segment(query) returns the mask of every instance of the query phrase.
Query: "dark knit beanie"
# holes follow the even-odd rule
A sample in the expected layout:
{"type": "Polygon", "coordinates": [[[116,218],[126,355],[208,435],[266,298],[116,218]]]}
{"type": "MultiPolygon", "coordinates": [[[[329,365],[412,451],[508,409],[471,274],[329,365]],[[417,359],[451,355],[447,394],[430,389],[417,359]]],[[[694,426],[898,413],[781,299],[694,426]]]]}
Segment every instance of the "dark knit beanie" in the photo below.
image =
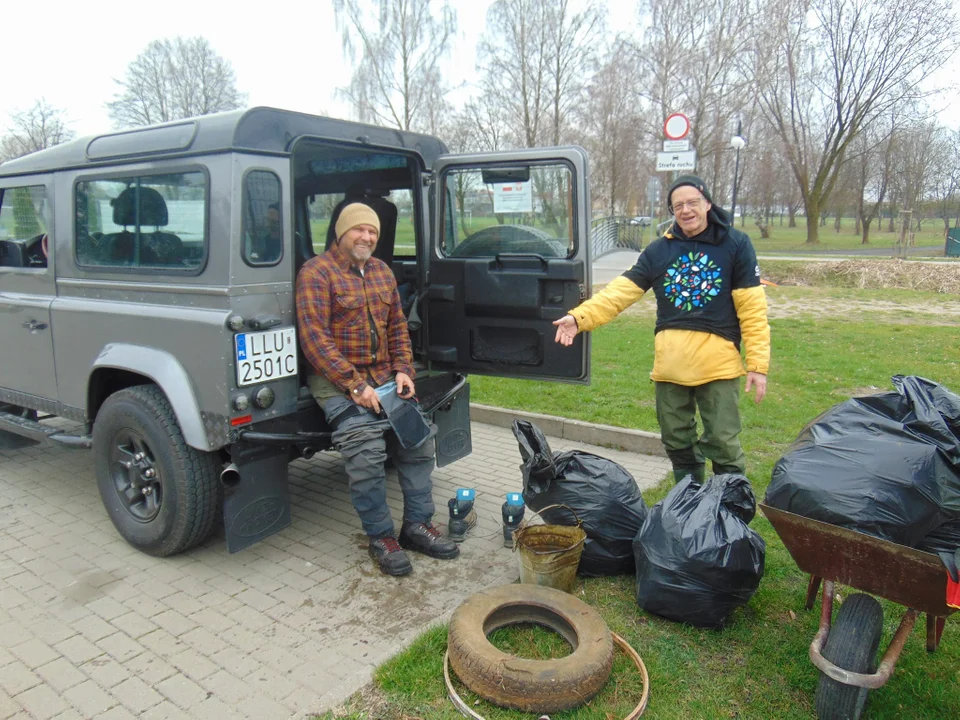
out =
{"type": "Polygon", "coordinates": [[[667,194],[667,206],[672,207],[671,197],[674,190],[682,186],[691,186],[698,190],[711,205],[714,204],[711,195],[705,183],[700,177],[693,175],[683,175],[678,177],[670,187],[667,194]]]}

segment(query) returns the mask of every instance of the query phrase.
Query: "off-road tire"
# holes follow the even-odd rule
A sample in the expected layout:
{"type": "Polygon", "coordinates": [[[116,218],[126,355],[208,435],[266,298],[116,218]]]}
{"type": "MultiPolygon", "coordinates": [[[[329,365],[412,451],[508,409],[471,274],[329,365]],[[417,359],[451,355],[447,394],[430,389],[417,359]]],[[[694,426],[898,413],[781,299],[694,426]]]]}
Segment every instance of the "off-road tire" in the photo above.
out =
{"type": "MultiPolygon", "coordinates": [[[[855,594],[844,601],[833,623],[822,653],[824,657],[845,670],[860,673],[870,673],[876,671],[876,657],[883,626],[883,612],[880,603],[869,595],[855,594]]],[[[821,672],[816,693],[815,705],[819,720],[858,720],[864,708],[869,689],[847,685],[832,679],[821,672]]]]}
{"type": "Polygon", "coordinates": [[[105,401],[96,418],[93,433],[93,450],[98,487],[107,513],[122,537],[135,548],[153,556],[169,556],[192,548],[205,540],[215,527],[218,501],[218,459],[217,454],[198,450],[186,444],[169,401],[156,385],[140,385],[116,392],[105,401]],[[142,485],[146,492],[130,489],[142,485]],[[135,463],[135,456],[142,453],[144,457],[135,463]]]}
{"type": "Polygon", "coordinates": [[[565,710],[585,703],[600,691],[609,679],[614,655],[613,641],[608,627],[597,611],[570,594],[551,588],[527,584],[512,584],[481,591],[468,598],[453,614],[449,625],[448,648],[450,663],[457,676],[471,691],[498,705],[527,712],[545,713],[565,710]],[[570,643],[574,651],[566,657],[547,660],[538,660],[516,657],[497,649],[486,637],[496,629],[518,623],[534,623],[555,631],[570,643]]]}

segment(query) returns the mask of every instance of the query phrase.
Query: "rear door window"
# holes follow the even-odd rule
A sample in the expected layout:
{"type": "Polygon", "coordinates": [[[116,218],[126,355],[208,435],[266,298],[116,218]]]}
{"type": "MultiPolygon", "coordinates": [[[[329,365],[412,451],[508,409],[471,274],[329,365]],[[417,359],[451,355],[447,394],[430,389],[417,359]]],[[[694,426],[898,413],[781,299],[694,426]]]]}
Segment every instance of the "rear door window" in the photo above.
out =
{"type": "Polygon", "coordinates": [[[455,168],[446,173],[445,192],[447,212],[442,247],[444,254],[450,257],[490,257],[505,253],[538,255],[545,258],[565,258],[574,254],[575,250],[571,227],[574,220],[571,170],[566,164],[543,164],[531,167],[511,181],[509,168],[496,172],[478,168],[455,168]]]}

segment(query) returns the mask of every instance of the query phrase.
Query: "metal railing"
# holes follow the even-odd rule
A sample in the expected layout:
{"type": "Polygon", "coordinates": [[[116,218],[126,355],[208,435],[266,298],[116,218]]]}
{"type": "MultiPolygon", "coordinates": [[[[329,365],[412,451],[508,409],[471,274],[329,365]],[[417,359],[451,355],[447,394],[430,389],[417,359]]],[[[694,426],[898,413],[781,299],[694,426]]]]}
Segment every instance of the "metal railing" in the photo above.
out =
{"type": "Polygon", "coordinates": [[[607,216],[593,219],[591,225],[590,249],[592,258],[597,258],[612,252],[627,250],[639,252],[643,249],[644,232],[649,233],[649,226],[631,223],[630,218],[623,216],[607,216]]]}

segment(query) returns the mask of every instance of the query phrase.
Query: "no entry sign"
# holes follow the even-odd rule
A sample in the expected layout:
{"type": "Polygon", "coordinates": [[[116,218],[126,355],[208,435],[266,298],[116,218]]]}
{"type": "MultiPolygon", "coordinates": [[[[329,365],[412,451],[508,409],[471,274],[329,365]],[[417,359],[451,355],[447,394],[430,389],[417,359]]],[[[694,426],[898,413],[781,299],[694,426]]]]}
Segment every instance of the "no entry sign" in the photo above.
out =
{"type": "Polygon", "coordinates": [[[687,136],[690,130],[690,121],[683,113],[673,113],[667,117],[664,123],[664,134],[667,139],[672,140],[681,140],[687,136]]]}

